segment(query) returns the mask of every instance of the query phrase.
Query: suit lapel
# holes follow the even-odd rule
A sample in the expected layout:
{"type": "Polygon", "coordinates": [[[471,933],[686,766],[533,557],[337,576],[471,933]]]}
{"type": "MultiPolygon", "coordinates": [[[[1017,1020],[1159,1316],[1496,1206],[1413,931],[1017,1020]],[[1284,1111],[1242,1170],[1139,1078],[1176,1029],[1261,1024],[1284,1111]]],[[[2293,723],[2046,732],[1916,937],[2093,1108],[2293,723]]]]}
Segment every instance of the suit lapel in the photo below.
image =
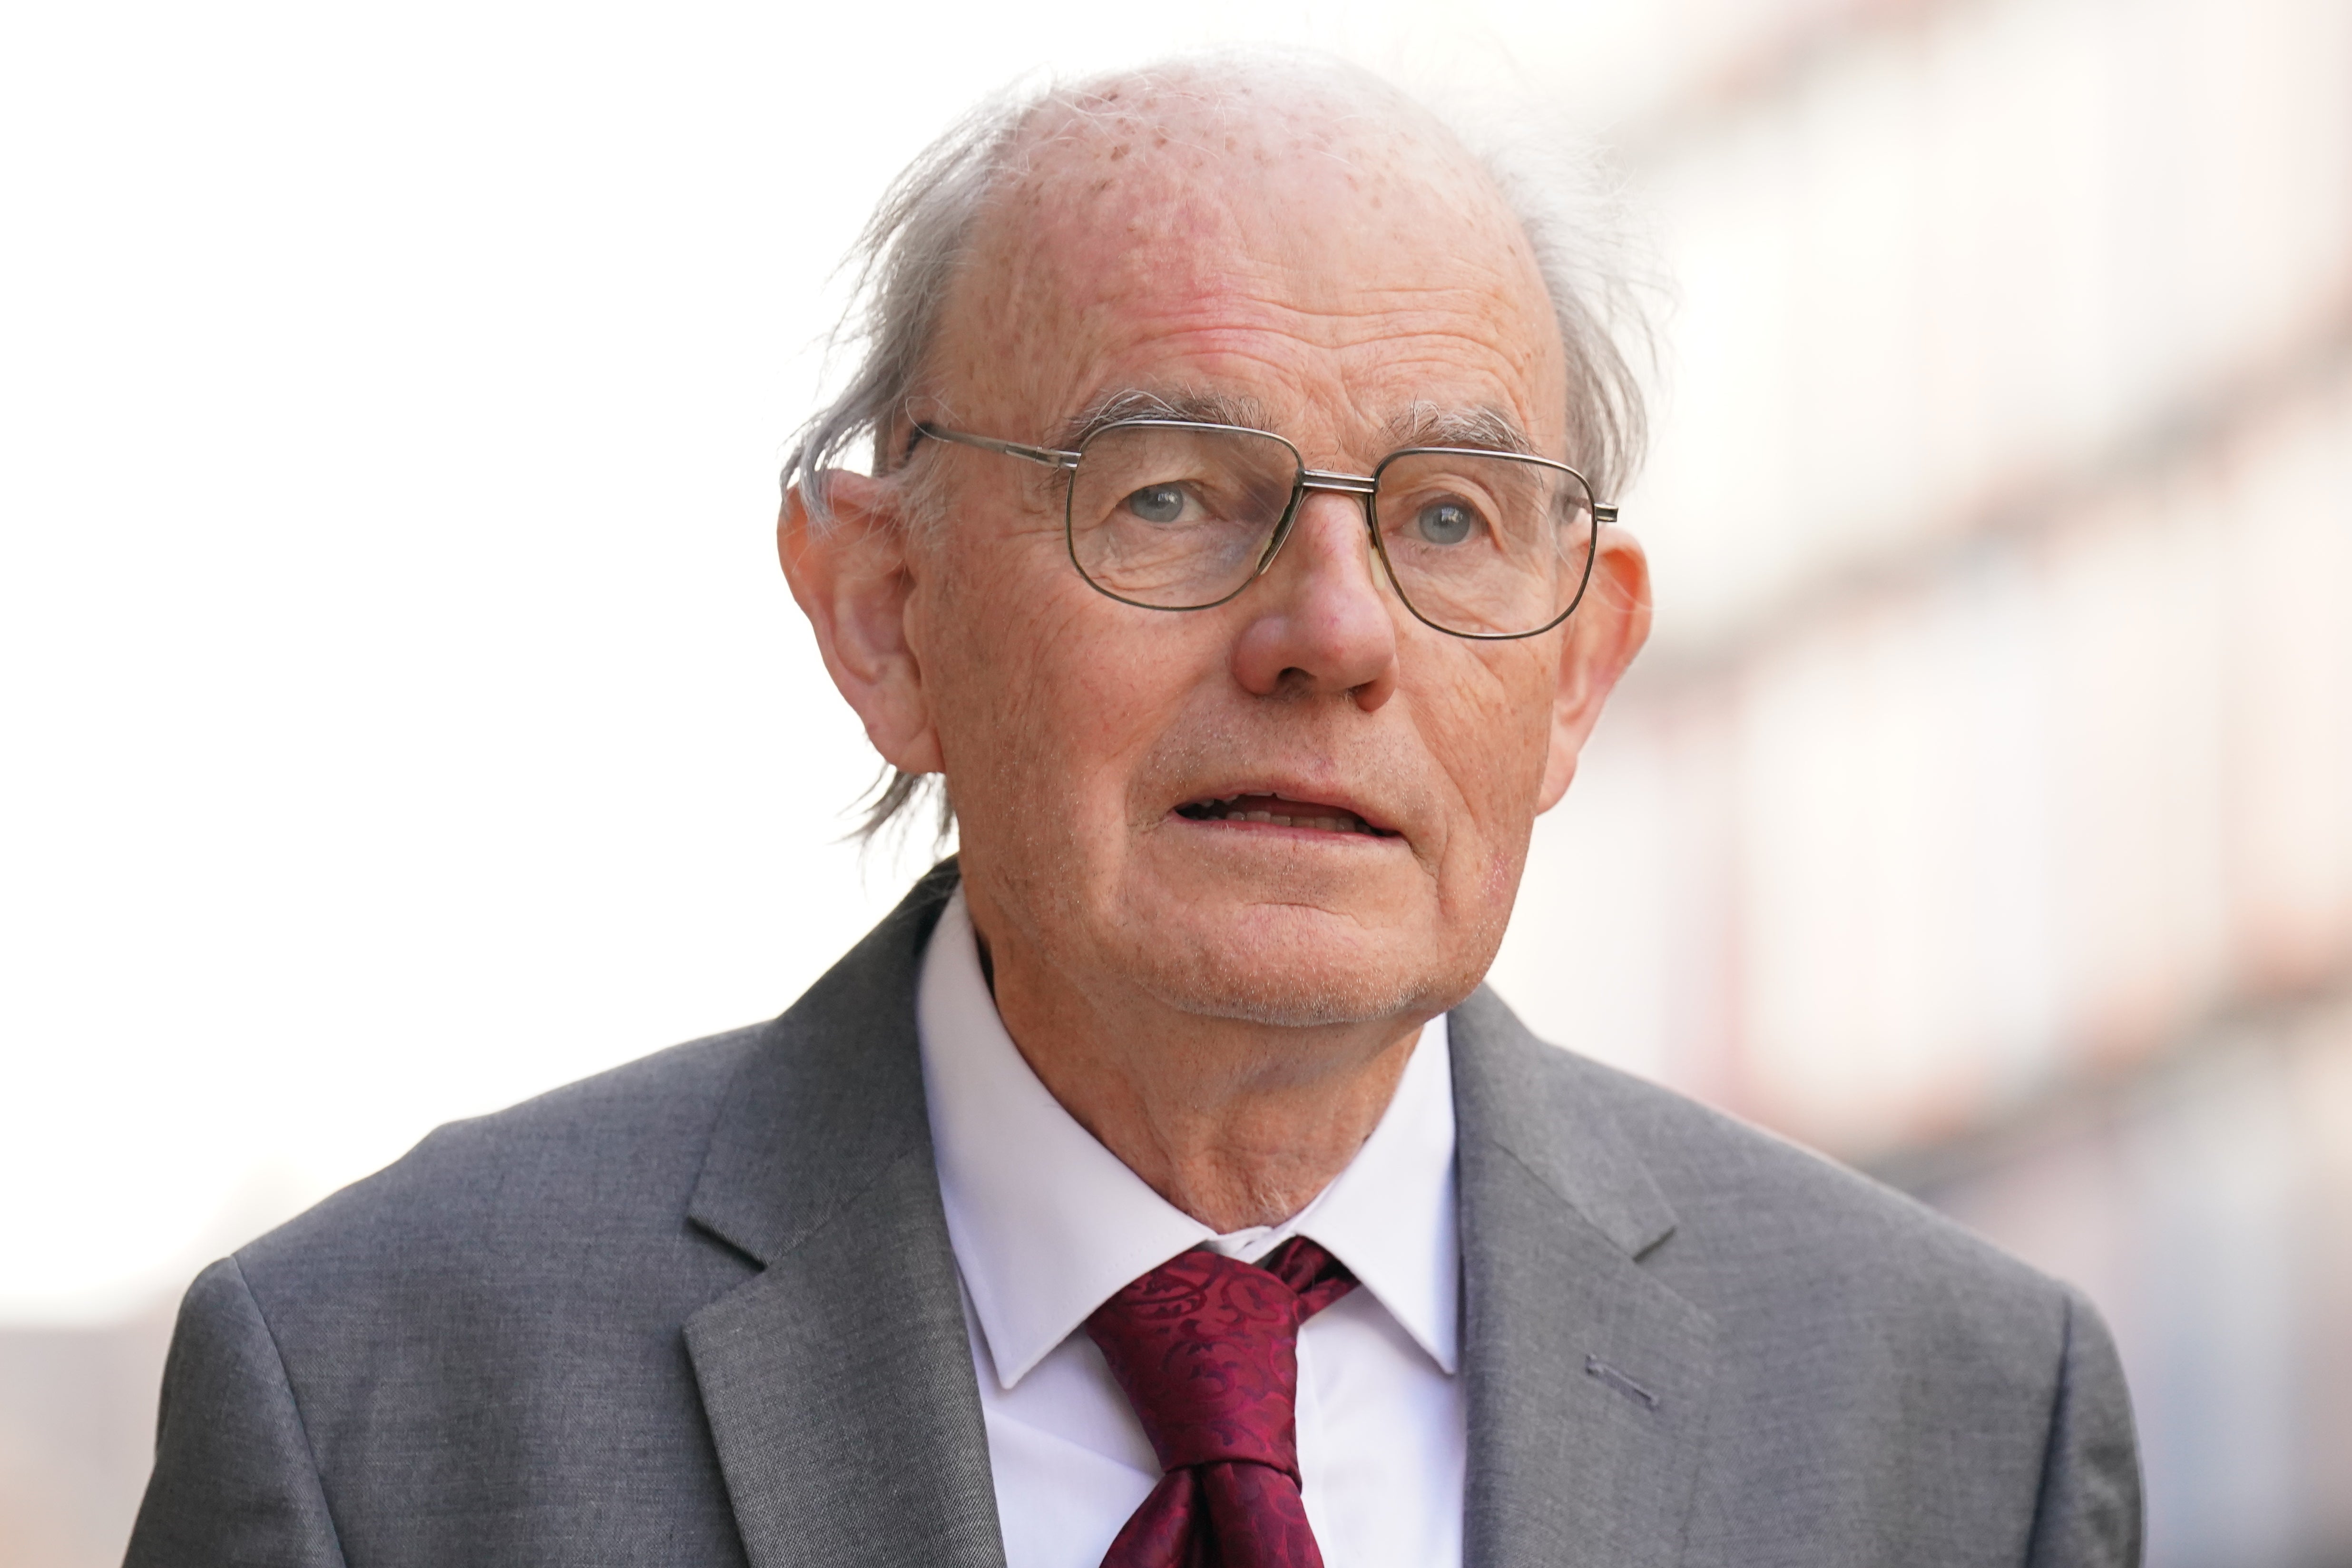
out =
{"type": "MultiPolygon", "coordinates": [[[[739,1527],[753,1568],[804,1563],[1003,1568],[1002,1544],[967,1329],[931,1157],[913,1011],[919,957],[956,878],[953,861],[936,868],[882,924],[777,1023],[727,1098],[688,1215],[764,1269],[691,1318],[686,1337],[739,1527]]],[[[1572,1564],[1667,1568],[1676,1562],[1706,1422],[1714,1329],[1706,1315],[1649,1276],[1640,1259],[1674,1230],[1673,1211],[1580,1079],[1593,1070],[1537,1041],[1484,989],[1451,1016],[1461,1198],[1469,1447],[1465,1557],[1475,1568],[1572,1564]]]]}
{"type": "Polygon", "coordinates": [[[780,1020],[729,1094],[688,1211],[693,1221],[764,1266],[762,1273],[695,1314],[686,1338],[741,1537],[753,1568],[804,1563],[1002,1568],[1003,1555],[982,1422],[953,1257],[942,1214],[924,1107],[914,1009],[919,955],[955,881],[950,861],[922,880],[897,910],[780,1020]]]}
{"type": "Polygon", "coordinates": [[[1595,1069],[1534,1039],[1492,993],[1483,990],[1452,1015],[1465,1279],[1465,1360],[1470,1445],[1465,1505],[1465,1559],[1475,1568],[1533,1568],[1538,1563],[1667,1568],[1677,1561],[1706,1417],[1714,1328],[1707,1316],[1654,1279],[1639,1260],[1675,1229],[1674,1215],[1654,1183],[1580,1080],[1595,1069]]]}

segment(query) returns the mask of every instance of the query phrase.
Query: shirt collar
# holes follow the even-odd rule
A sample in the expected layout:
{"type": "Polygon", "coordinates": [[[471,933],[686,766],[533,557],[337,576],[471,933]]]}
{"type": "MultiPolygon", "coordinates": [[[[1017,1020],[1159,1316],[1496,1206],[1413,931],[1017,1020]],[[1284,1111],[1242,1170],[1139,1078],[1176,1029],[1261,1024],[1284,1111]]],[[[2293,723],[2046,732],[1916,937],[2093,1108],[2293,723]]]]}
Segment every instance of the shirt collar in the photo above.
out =
{"type": "Polygon", "coordinates": [[[1458,1363],[1458,1252],[1454,1177],[1454,1132],[1446,1019],[1425,1026],[1387,1112],[1350,1164],[1305,1209],[1285,1224],[1220,1236],[1163,1200],[1072,1118],[1039,1080],[1003,1028],[981,967],[964,897],[959,889],[944,910],[924,957],[917,1006],[928,1110],[950,1237],[1001,1386],[1012,1388],[1116,1291],[1168,1258],[1201,1244],[1253,1261],[1295,1233],[1307,1235],[1338,1257],[1439,1366],[1451,1374],[1458,1363]]]}

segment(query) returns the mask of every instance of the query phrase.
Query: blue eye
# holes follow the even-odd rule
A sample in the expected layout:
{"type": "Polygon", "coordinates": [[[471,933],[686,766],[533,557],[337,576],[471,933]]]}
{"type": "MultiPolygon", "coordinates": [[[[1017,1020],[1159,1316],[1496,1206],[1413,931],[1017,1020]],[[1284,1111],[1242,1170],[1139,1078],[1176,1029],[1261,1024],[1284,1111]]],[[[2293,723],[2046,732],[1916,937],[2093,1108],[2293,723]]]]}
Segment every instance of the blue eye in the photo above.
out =
{"type": "Polygon", "coordinates": [[[1414,530],[1421,538],[1429,542],[1441,545],[1458,544],[1470,536],[1476,520],[1472,510],[1457,501],[1444,500],[1431,503],[1422,508],[1414,519],[1414,530]]]}
{"type": "Polygon", "coordinates": [[[1177,521],[1183,511],[1185,496],[1181,487],[1171,484],[1148,486],[1132,493],[1125,500],[1125,508],[1145,522],[1168,523],[1177,521]]]}

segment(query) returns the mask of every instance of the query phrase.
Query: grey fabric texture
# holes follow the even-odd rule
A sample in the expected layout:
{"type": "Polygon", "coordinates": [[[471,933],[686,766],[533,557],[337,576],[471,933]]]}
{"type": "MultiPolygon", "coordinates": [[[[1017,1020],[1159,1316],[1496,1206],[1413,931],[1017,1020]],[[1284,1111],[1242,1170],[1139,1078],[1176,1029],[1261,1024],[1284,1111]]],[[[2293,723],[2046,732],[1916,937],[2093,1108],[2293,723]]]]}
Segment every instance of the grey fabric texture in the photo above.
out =
{"type": "MultiPolygon", "coordinates": [[[[919,957],[956,878],[947,862],[780,1020],[677,1048],[428,1138],[405,1158],[205,1271],[186,1297],[165,1378],[155,1471],[131,1546],[132,1568],[215,1564],[1002,1564],[983,1426],[924,1111],[913,1005],[919,957]]],[[[2088,1304],[1898,1194],[1670,1093],[1537,1041],[1486,991],[1454,1014],[1470,1447],[1465,1545],[1475,1565],[2127,1564],[2138,1561],[2139,1491],[2128,1405],[2111,1342],[2088,1304]]]]}
{"type": "Polygon", "coordinates": [[[1937,1565],[2137,1563],[2142,1547],[2139,1483],[2128,1400],[2111,1341],[2090,1304],[1912,1201],[1817,1156],[1639,1080],[1535,1040],[1489,992],[1454,1013],[1471,1449],[1466,1523],[1470,1561],[1481,1564],[1937,1565]]]}

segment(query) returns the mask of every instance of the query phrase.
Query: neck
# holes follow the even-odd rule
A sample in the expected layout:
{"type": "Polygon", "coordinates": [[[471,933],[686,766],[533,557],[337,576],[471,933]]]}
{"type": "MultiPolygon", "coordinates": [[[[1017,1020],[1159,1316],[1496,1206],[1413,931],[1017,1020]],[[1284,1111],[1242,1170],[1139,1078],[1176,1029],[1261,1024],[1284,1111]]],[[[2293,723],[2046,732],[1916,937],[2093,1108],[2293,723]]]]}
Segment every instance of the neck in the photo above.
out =
{"type": "Polygon", "coordinates": [[[1101,997],[1067,984],[974,901],[973,917],[1000,1017],[1029,1067],[1074,1119],[1170,1204],[1220,1233],[1285,1221],[1314,1199],[1351,1161],[1390,1105],[1425,1018],[1409,1017],[1308,1027],[1289,1027],[1181,1013],[1138,994],[1101,997]]]}

